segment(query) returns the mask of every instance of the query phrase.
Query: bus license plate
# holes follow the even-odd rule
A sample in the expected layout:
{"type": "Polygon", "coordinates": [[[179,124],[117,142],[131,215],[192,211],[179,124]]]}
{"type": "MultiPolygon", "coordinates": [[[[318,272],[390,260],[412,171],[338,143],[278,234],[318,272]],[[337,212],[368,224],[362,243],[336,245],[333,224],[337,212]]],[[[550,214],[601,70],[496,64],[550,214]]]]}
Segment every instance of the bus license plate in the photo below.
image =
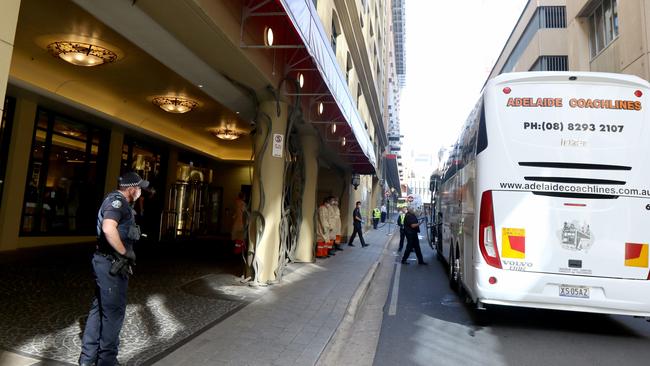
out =
{"type": "Polygon", "coordinates": [[[559,296],[565,297],[584,298],[590,298],[590,288],[588,287],[577,286],[565,285],[560,285],[559,290],[559,296]]]}

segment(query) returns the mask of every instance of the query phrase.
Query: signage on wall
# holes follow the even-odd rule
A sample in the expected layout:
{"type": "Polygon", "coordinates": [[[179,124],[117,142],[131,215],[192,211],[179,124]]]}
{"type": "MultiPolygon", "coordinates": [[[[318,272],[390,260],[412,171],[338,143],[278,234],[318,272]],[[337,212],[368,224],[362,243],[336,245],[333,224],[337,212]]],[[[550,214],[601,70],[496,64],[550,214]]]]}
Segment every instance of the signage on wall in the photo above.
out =
{"type": "Polygon", "coordinates": [[[272,156],[275,157],[282,158],[283,156],[283,150],[284,136],[281,134],[274,134],[273,137],[273,145],[272,156]]]}

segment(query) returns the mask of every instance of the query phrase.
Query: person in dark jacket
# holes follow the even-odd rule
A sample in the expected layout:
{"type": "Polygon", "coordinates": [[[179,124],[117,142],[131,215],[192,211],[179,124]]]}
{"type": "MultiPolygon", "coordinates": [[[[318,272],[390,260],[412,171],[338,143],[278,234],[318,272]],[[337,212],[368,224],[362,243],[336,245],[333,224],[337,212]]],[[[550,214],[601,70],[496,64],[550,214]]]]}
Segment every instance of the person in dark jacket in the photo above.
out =
{"type": "Polygon", "coordinates": [[[353,211],[353,232],[348,242],[348,246],[354,247],[353,241],[356,235],[358,234],[360,240],[363,248],[369,245],[365,243],[362,232],[362,222],[363,220],[360,212],[361,202],[357,200],[355,209],[353,211]]]}
{"type": "Polygon", "coordinates": [[[416,254],[418,260],[418,264],[426,265],[428,263],[424,262],[419,243],[418,233],[420,232],[419,226],[419,222],[412,208],[409,207],[406,215],[404,219],[404,229],[407,241],[407,246],[401,261],[402,264],[408,264],[407,260],[412,251],[414,250],[416,254]]]}
{"type": "Polygon", "coordinates": [[[404,241],[406,234],[404,225],[404,221],[407,213],[407,211],[406,207],[403,207],[398,217],[397,222],[400,232],[400,238],[398,252],[401,252],[403,248],[404,241]]]}

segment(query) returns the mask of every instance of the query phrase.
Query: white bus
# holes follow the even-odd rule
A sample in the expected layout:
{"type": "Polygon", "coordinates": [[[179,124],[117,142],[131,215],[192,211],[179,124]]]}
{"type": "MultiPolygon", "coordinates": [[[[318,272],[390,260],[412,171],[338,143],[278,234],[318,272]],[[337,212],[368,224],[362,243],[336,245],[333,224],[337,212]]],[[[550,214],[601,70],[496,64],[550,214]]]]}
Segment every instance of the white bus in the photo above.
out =
{"type": "Polygon", "coordinates": [[[447,262],[451,286],[468,297],[481,309],[487,304],[650,317],[650,272],[648,264],[648,246],[650,242],[650,116],[646,112],[650,106],[650,83],[635,76],[615,74],[578,72],[528,72],[503,74],[489,81],[465,124],[439,179],[436,201],[441,230],[436,246],[438,257],[447,262]]]}

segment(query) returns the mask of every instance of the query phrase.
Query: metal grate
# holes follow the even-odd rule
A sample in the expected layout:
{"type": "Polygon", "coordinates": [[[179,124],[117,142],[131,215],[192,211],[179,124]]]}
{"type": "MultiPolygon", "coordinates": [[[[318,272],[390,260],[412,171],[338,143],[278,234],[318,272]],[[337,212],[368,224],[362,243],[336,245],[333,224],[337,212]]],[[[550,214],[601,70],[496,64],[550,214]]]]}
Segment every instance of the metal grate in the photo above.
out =
{"type": "Polygon", "coordinates": [[[544,6],[538,8],[540,20],[540,28],[566,28],[566,12],[564,6],[544,6]]]}
{"type": "Polygon", "coordinates": [[[529,71],[568,71],[568,56],[540,56],[535,63],[530,69],[529,71]]]}

